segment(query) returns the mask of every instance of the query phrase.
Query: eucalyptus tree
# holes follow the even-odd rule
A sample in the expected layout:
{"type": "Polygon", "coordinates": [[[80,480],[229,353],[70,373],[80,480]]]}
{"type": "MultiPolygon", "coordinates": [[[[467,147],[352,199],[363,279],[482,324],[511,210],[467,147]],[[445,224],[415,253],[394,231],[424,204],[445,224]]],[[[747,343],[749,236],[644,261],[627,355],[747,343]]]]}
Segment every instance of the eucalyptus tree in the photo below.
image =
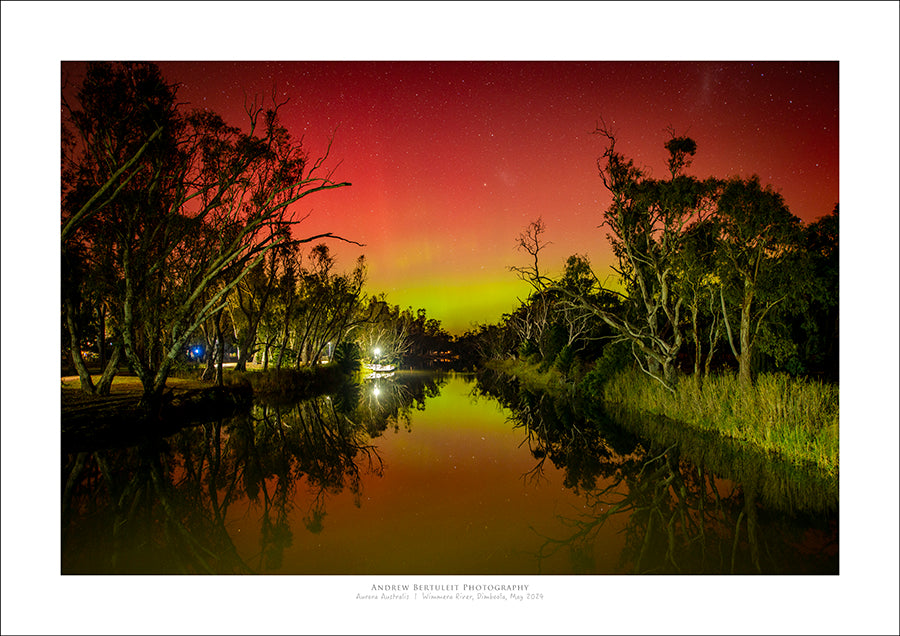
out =
{"type": "Polygon", "coordinates": [[[301,270],[299,281],[299,297],[296,309],[293,314],[294,346],[297,356],[295,362],[296,367],[317,364],[328,347],[333,351],[356,325],[360,307],[364,305],[363,289],[367,274],[366,262],[362,255],[358,258],[352,271],[348,273],[338,273],[334,272],[335,260],[326,244],[319,244],[312,249],[310,255],[310,266],[301,270]]]}
{"type": "Polygon", "coordinates": [[[675,361],[684,341],[685,300],[678,287],[678,262],[689,226],[702,221],[712,212],[717,184],[714,180],[701,181],[683,173],[696,152],[696,143],[691,138],[672,135],[665,145],[669,155],[667,162],[670,178],[661,180],[651,178],[615,149],[615,136],[604,127],[596,131],[607,139],[608,145],[602,160],[598,160],[599,173],[613,200],[604,215],[604,225],[609,229],[608,238],[618,263],[614,270],[622,282],[630,311],[623,316],[606,321],[630,342],[642,369],[671,389],[675,381],[675,361]]]}
{"type": "MultiPolygon", "coordinates": [[[[79,308],[88,303],[98,307],[114,306],[113,298],[123,286],[122,262],[118,257],[116,226],[122,223],[121,206],[142,189],[149,193],[148,183],[153,177],[148,165],[176,159],[178,152],[175,140],[183,128],[175,108],[174,89],[166,85],[156,66],[141,64],[93,64],[88,67],[83,84],[71,104],[67,85],[63,87],[62,106],[61,226],[62,304],[69,333],[72,358],[81,379],[82,390],[107,394],[118,359],[118,346],[98,385],[94,386],[81,353],[83,334],[77,319],[79,308]]],[[[120,333],[123,326],[121,312],[111,311],[120,333]]]]}
{"type": "MultiPolygon", "coordinates": [[[[247,363],[253,358],[258,349],[258,333],[263,320],[270,311],[270,302],[277,288],[279,276],[277,260],[277,249],[271,249],[265,258],[254,267],[233,290],[228,307],[235,330],[235,339],[238,351],[236,370],[245,372],[247,363]]],[[[266,351],[269,346],[266,340],[266,351]]]]}
{"type": "Polygon", "coordinates": [[[754,347],[771,310],[784,301],[801,286],[806,284],[805,278],[788,265],[793,262],[800,233],[800,220],[790,213],[781,195],[770,186],[762,187],[758,175],[748,179],[732,178],[725,185],[717,204],[716,217],[721,229],[718,247],[722,262],[720,292],[721,307],[729,345],[739,365],[739,377],[743,387],[752,384],[754,347]]]}
{"type": "Polygon", "coordinates": [[[595,132],[606,139],[607,147],[597,162],[599,175],[612,200],[602,218],[617,263],[612,268],[621,285],[622,292],[599,284],[605,302],[612,293],[622,301],[622,306],[612,311],[606,302],[598,303],[596,296],[565,288],[539,270],[539,253],[546,245],[541,236],[545,229],[541,221],[534,222],[520,237],[519,245],[532,257],[532,264],[515,270],[539,290],[552,288],[562,292],[571,303],[589,312],[613,329],[619,338],[630,343],[632,351],[642,370],[673,391],[675,382],[675,361],[684,341],[685,301],[678,288],[678,260],[688,227],[708,217],[713,210],[717,184],[715,180],[700,181],[683,173],[696,151],[696,144],[691,138],[672,135],[665,145],[668,155],[669,178],[655,180],[616,149],[616,136],[602,125],[595,132]]]}
{"type": "Polygon", "coordinates": [[[711,363],[721,336],[721,313],[718,306],[719,296],[719,279],[716,269],[717,248],[720,228],[713,218],[707,218],[702,221],[694,223],[687,229],[677,262],[677,283],[678,292],[685,300],[693,348],[694,374],[699,376],[702,371],[705,375],[709,374],[711,363]]]}
{"type": "Polygon", "coordinates": [[[802,339],[803,359],[808,370],[821,372],[833,380],[838,378],[840,277],[839,262],[839,206],[835,205],[831,213],[822,217],[804,228],[804,252],[809,255],[811,272],[808,299],[803,308],[802,339]]]}
{"type": "Polygon", "coordinates": [[[598,325],[593,312],[586,308],[586,304],[614,314],[620,304],[618,296],[605,289],[595,273],[588,258],[584,255],[576,254],[568,257],[562,277],[558,283],[564,293],[559,295],[559,301],[556,306],[557,320],[564,324],[567,340],[567,346],[574,346],[580,341],[583,346],[590,341],[611,336],[605,322],[598,325]],[[571,296],[585,300],[581,303],[573,303],[568,300],[571,296]]]}
{"type": "Polygon", "coordinates": [[[76,137],[71,171],[63,171],[63,192],[81,192],[76,205],[64,206],[62,241],[64,251],[71,244],[111,246],[118,285],[110,300],[120,328],[124,355],[143,384],[145,403],[157,403],[171,368],[198,327],[224,307],[229,294],[274,246],[312,241],[332,236],[331,232],[298,239],[293,227],[303,220],[294,204],[311,194],[350,184],[336,181],[323,168],[331,146],[314,162],[280,123],[278,111],[285,103],[274,103],[267,109],[255,101],[245,103],[246,131],[226,124],[216,113],[197,110],[185,116],[177,107],[175,87],[167,84],[154,64],[91,64],[77,99],[81,107],[65,104],[64,111],[76,137]]]}
{"type": "MultiPolygon", "coordinates": [[[[595,313],[586,306],[606,307],[611,299],[609,293],[603,290],[586,256],[576,254],[568,257],[563,273],[558,280],[537,289],[508,316],[507,325],[515,331],[519,342],[519,352],[525,355],[539,354],[543,362],[548,364],[560,357],[570,360],[590,342],[608,334],[603,333],[605,326],[599,329],[595,313]]],[[[537,256],[540,248],[533,251],[529,248],[541,244],[542,221],[540,219],[528,227],[519,238],[519,246],[533,256],[537,256]]],[[[535,273],[541,278],[538,261],[525,268],[511,268],[526,280],[534,280],[535,273]]]]}
{"type": "Polygon", "coordinates": [[[263,364],[265,369],[268,365],[270,346],[277,346],[278,353],[275,362],[275,368],[280,369],[283,363],[288,341],[290,336],[290,329],[298,294],[297,283],[301,257],[301,252],[294,246],[287,246],[277,251],[277,282],[271,309],[263,318],[262,325],[265,336],[263,364]]]}

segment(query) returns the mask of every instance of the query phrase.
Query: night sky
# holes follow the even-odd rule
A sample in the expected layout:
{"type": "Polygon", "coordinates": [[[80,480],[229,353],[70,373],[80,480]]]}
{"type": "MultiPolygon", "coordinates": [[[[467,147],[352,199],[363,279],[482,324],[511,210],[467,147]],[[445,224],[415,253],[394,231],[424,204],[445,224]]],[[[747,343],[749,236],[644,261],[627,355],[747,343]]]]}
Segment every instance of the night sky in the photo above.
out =
{"type": "Polygon", "coordinates": [[[359,253],[365,253],[369,267],[368,292],[384,292],[390,303],[424,309],[456,335],[479,323],[494,323],[527,295],[528,289],[508,268],[528,260],[515,246],[516,236],[539,215],[546,222],[548,246],[544,266],[559,273],[568,255],[586,254],[603,276],[612,258],[601,222],[609,199],[597,174],[596,161],[604,150],[604,139],[592,133],[601,117],[618,134],[617,148],[659,177],[665,174],[667,127],[696,139],[698,151],[690,173],[702,178],[756,175],[782,192],[791,212],[808,222],[830,212],[839,200],[839,71],[837,62],[214,62],[164,62],[159,65],[168,81],[180,84],[178,97],[188,107],[208,108],[222,114],[229,123],[245,126],[244,97],[271,96],[289,100],[282,110],[283,121],[295,138],[302,138],[312,158],[320,156],[333,132],[334,142],[327,165],[335,169],[334,177],[354,185],[302,200],[297,211],[313,213],[297,230],[298,235],[332,232],[366,245],[362,248],[331,240],[340,268],[349,271],[359,253]]]}

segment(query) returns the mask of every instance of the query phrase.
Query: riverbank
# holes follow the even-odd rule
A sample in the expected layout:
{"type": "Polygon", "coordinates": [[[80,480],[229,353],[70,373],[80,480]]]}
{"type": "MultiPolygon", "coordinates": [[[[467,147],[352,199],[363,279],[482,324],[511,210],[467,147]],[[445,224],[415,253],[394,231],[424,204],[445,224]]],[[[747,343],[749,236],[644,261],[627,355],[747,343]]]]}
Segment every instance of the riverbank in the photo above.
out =
{"type": "Polygon", "coordinates": [[[664,417],[675,424],[743,441],[766,453],[772,453],[793,464],[814,466],[836,476],[839,470],[839,391],[837,386],[778,374],[760,375],[750,391],[742,391],[735,374],[723,374],[702,379],[686,376],[680,379],[674,395],[653,379],[633,369],[623,370],[598,387],[569,383],[555,370],[543,373],[534,365],[515,360],[490,362],[490,368],[518,378],[525,388],[545,391],[555,396],[582,402],[597,400],[609,415],[623,414],[664,417]]]}
{"type": "Polygon", "coordinates": [[[181,373],[182,377],[168,377],[159,414],[150,414],[141,405],[143,388],[139,379],[131,375],[117,375],[114,379],[108,396],[96,396],[83,393],[78,376],[62,376],[61,381],[61,424],[63,448],[73,450],[102,446],[129,444],[142,437],[168,435],[191,423],[226,417],[249,407],[255,397],[273,401],[293,400],[320,394],[338,387],[344,377],[337,365],[323,365],[312,369],[267,370],[253,369],[243,372],[226,369],[221,387],[212,382],[197,379],[198,373],[181,373]]]}

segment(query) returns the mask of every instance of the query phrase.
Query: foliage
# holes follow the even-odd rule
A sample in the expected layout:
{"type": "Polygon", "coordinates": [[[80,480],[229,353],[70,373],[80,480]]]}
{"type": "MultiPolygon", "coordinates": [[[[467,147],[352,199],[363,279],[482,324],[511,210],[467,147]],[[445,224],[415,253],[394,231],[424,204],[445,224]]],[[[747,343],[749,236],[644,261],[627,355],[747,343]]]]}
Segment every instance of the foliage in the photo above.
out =
{"type": "Polygon", "coordinates": [[[628,343],[639,368],[674,393],[679,371],[692,367],[698,377],[736,362],[743,385],[748,388],[758,370],[781,370],[800,376],[810,372],[837,378],[837,211],[805,229],[772,185],[762,186],[759,177],[703,180],[684,174],[698,148],[692,139],[669,132],[667,177],[659,180],[616,149],[616,136],[604,125],[596,130],[608,143],[597,164],[601,179],[613,200],[602,216],[617,263],[612,267],[619,289],[606,285],[582,254],[568,257],[562,276],[549,276],[541,259],[547,226],[539,217],[518,236],[518,247],[530,257],[527,265],[509,268],[532,285],[535,291],[498,325],[514,343],[493,355],[515,353],[545,370],[554,364],[567,372],[573,353],[589,365],[603,354],[598,343],[611,336],[628,343]]]}
{"type": "Polygon", "coordinates": [[[298,369],[272,369],[265,371],[249,371],[245,372],[235,371],[226,376],[226,383],[230,384],[239,383],[246,383],[251,386],[255,395],[264,396],[282,396],[291,398],[304,397],[329,393],[343,381],[347,375],[344,368],[336,364],[332,364],[298,369]]]}
{"type": "Polygon", "coordinates": [[[567,378],[575,361],[576,356],[571,345],[565,344],[557,355],[554,361],[555,368],[561,372],[567,378]]]}
{"type": "Polygon", "coordinates": [[[353,374],[359,370],[362,358],[362,354],[359,346],[355,341],[345,340],[338,345],[334,351],[333,358],[336,365],[346,374],[353,374]]]}
{"type": "Polygon", "coordinates": [[[523,388],[533,391],[545,391],[557,397],[568,397],[571,392],[571,386],[557,369],[553,368],[542,370],[539,363],[530,363],[523,360],[506,359],[504,360],[496,360],[486,363],[485,368],[511,375],[517,378],[523,388]]]}
{"type": "Polygon", "coordinates": [[[634,363],[630,348],[624,341],[618,341],[609,344],[605,347],[601,356],[594,364],[593,368],[587,373],[578,385],[578,394],[585,400],[600,400],[603,395],[603,387],[612,377],[623,369],[628,368],[634,363]]]}

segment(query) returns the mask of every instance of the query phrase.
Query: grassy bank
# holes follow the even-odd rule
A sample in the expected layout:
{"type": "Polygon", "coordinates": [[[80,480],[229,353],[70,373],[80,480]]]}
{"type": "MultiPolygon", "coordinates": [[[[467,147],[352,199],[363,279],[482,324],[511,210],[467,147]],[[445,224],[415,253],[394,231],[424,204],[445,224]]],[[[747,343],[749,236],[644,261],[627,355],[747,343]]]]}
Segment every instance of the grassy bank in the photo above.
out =
{"type": "Polygon", "coordinates": [[[839,468],[839,391],[837,386],[776,374],[761,374],[751,391],[742,391],[736,374],[724,374],[702,379],[687,376],[680,378],[675,395],[638,370],[622,370],[598,386],[572,385],[554,368],[542,373],[538,367],[519,360],[492,361],[488,367],[518,378],[523,387],[532,390],[543,390],[557,397],[597,400],[613,415],[618,410],[647,415],[661,415],[682,425],[745,441],[762,451],[774,453],[788,461],[799,464],[813,464],[835,475],[839,468]]]}
{"type": "Polygon", "coordinates": [[[746,441],[765,451],[776,453],[788,460],[799,464],[812,463],[834,474],[839,470],[839,391],[837,386],[792,377],[782,374],[766,374],[759,376],[751,391],[742,391],[736,374],[724,374],[702,379],[691,376],[680,378],[675,395],[647,376],[634,369],[619,373],[604,385],[602,399],[607,408],[617,406],[647,414],[663,415],[686,425],[705,430],[712,430],[726,436],[746,441]]]}

